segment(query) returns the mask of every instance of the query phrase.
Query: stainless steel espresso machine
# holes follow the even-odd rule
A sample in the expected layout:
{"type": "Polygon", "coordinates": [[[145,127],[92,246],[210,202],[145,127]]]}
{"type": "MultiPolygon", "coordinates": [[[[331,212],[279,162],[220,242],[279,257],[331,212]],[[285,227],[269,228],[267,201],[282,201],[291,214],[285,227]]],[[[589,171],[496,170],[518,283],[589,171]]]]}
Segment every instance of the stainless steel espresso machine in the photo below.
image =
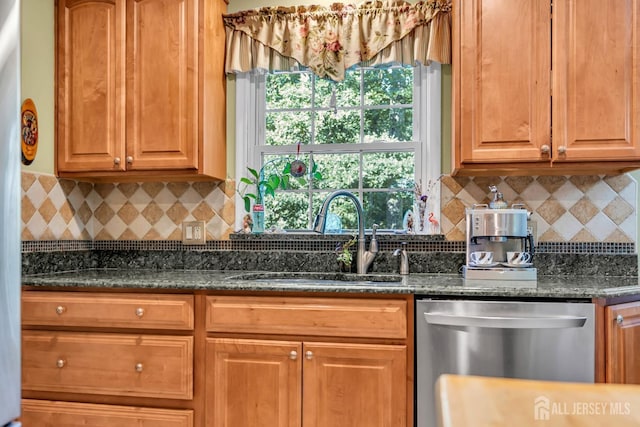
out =
{"type": "Polygon", "coordinates": [[[463,268],[463,275],[466,285],[491,286],[517,286],[536,287],[537,271],[533,266],[534,240],[527,223],[531,213],[522,204],[515,204],[508,208],[492,208],[488,205],[482,204],[466,209],[466,262],[463,268]]]}

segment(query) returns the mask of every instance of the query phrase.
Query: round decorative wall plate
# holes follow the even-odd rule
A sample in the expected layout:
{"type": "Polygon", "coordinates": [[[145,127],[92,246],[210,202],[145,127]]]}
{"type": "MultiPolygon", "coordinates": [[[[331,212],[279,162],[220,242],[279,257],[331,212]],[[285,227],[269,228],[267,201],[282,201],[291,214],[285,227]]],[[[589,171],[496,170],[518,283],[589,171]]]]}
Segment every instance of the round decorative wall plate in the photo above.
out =
{"type": "Polygon", "coordinates": [[[34,103],[32,99],[28,98],[22,103],[21,114],[21,135],[22,163],[25,165],[30,165],[35,158],[38,145],[38,124],[37,111],[34,103]]]}

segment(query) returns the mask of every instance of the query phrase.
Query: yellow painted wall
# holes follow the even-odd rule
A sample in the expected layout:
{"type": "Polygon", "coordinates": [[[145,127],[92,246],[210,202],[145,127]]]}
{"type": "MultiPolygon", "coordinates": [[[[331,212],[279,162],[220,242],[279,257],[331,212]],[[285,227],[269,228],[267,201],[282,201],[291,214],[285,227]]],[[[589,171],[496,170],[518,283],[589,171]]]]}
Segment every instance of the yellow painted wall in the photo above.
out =
{"type": "Polygon", "coordinates": [[[26,171],[48,173],[52,174],[54,170],[54,67],[55,60],[54,51],[54,0],[22,0],[21,5],[22,20],[21,25],[21,94],[22,100],[29,98],[33,99],[38,113],[39,136],[38,143],[38,148],[35,159],[31,165],[21,167],[26,171]]]}

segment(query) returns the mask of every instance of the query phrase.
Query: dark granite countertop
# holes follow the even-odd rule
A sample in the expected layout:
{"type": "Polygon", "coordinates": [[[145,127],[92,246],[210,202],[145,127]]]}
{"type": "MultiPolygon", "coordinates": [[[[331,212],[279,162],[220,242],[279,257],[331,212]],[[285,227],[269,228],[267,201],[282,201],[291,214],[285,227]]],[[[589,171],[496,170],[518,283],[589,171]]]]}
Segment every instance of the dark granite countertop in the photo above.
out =
{"type": "Polygon", "coordinates": [[[593,276],[538,276],[538,280],[527,286],[515,286],[506,282],[496,281],[485,287],[465,282],[459,274],[411,274],[407,276],[388,274],[347,275],[338,273],[293,273],[193,270],[89,269],[79,271],[23,276],[22,283],[26,286],[47,286],[73,288],[90,288],[186,290],[280,291],[305,292],[408,294],[431,296],[502,297],[529,298],[610,298],[640,295],[639,277],[593,276]]]}

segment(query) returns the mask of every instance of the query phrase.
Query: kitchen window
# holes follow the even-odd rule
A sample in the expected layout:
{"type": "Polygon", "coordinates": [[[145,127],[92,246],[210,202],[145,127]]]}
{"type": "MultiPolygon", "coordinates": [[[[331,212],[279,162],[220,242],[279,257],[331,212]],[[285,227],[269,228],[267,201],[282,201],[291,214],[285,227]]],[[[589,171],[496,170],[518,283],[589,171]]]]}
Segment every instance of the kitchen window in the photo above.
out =
{"type": "MultiPolygon", "coordinates": [[[[293,180],[289,189],[276,191],[275,196],[265,196],[265,229],[310,230],[314,219],[323,201],[330,192],[341,189],[353,192],[363,202],[366,228],[375,223],[383,230],[402,230],[405,213],[414,205],[414,184],[435,181],[440,173],[440,65],[435,62],[428,66],[354,67],[348,70],[344,81],[336,82],[320,78],[305,70],[285,72],[249,72],[236,74],[236,183],[247,174],[247,166],[260,171],[263,166],[266,173],[280,169],[284,159],[291,161],[297,158],[305,163],[310,171],[314,163],[324,178],[320,181],[308,180],[303,186],[293,180]]],[[[355,210],[352,203],[339,197],[332,203],[330,220],[326,230],[339,232],[357,229],[355,210]]],[[[241,197],[236,197],[236,218],[242,218],[245,212],[241,197]]],[[[430,209],[439,213],[439,198],[435,192],[430,209]]]]}

